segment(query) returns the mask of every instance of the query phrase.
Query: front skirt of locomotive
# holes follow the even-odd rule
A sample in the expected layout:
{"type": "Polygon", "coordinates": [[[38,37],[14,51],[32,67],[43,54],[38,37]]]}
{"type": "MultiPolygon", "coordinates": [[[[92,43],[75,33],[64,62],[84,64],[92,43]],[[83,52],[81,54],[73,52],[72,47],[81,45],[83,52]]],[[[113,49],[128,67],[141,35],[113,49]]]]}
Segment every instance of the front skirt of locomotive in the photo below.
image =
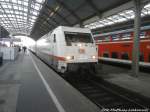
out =
{"type": "Polygon", "coordinates": [[[90,62],[86,63],[68,63],[67,68],[68,71],[73,71],[74,72],[82,70],[93,70],[95,66],[96,62],[92,63],[94,62],[90,62]]]}
{"type": "Polygon", "coordinates": [[[81,70],[91,70],[95,69],[95,64],[97,64],[97,61],[82,62],[79,62],[75,61],[77,62],[65,61],[64,62],[60,62],[59,64],[60,66],[59,67],[59,71],[60,69],[61,73],[70,72],[75,72],[81,70]]]}

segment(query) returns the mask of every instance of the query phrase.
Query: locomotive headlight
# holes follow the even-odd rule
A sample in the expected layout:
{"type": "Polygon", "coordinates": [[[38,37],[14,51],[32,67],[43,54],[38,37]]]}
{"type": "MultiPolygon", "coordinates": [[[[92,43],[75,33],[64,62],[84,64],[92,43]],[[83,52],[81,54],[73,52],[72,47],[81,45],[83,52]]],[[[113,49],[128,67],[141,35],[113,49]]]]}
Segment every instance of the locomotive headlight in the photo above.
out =
{"type": "Polygon", "coordinates": [[[82,44],[80,43],[78,43],[77,46],[82,47],[82,44]]]}
{"type": "Polygon", "coordinates": [[[66,56],[66,60],[70,60],[74,58],[74,56],[66,56]]]}
{"type": "Polygon", "coordinates": [[[96,55],[95,57],[93,54],[92,59],[96,59],[96,55]]]}

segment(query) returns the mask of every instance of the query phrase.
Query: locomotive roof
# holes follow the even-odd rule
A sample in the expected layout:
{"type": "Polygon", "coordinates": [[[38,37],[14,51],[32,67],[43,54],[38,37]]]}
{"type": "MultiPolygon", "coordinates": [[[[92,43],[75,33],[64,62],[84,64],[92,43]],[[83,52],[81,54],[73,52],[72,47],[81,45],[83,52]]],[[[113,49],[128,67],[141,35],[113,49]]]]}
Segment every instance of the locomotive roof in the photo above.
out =
{"type": "Polygon", "coordinates": [[[89,28],[85,28],[75,27],[63,26],[59,26],[55,29],[62,29],[64,31],[77,32],[90,33],[91,32],[89,28]]]}

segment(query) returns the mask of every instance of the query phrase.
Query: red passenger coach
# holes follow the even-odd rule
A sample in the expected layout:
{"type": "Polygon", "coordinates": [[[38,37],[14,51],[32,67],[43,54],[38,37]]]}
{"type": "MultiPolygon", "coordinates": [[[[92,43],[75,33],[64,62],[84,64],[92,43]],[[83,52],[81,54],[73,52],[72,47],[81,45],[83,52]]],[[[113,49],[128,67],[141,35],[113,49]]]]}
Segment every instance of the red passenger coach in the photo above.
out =
{"type": "MultiPolygon", "coordinates": [[[[111,58],[127,60],[132,60],[132,56],[133,40],[134,35],[133,33],[133,29],[127,29],[129,30],[124,30],[115,32],[107,33],[98,35],[94,35],[96,43],[97,43],[98,47],[98,51],[99,59],[103,57],[107,58],[111,58]]],[[[150,29],[147,28],[149,27],[142,27],[142,30],[140,36],[140,61],[146,62],[150,62],[150,29]]]]}

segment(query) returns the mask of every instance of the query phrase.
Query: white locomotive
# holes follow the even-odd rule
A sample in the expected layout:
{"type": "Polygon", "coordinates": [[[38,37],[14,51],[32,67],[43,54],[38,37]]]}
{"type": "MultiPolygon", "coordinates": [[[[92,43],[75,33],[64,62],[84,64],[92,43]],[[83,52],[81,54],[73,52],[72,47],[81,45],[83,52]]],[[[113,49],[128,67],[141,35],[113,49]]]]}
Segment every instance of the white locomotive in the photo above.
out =
{"type": "Polygon", "coordinates": [[[78,28],[62,26],[59,26],[51,32],[50,32],[39,39],[36,43],[35,49],[34,52],[48,64],[53,67],[53,68],[59,72],[64,73],[68,71],[76,71],[80,69],[85,69],[89,70],[89,69],[93,70],[95,66],[95,65],[98,61],[97,47],[96,46],[90,30],[86,28],[78,28]]]}

